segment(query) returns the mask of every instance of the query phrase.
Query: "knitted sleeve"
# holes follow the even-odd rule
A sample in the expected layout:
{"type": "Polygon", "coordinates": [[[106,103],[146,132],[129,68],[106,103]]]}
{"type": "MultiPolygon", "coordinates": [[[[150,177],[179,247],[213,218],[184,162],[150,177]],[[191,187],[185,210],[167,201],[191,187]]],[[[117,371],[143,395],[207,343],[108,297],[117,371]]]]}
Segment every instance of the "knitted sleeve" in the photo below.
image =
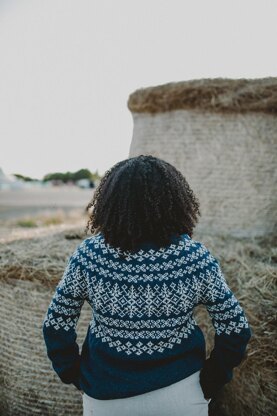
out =
{"type": "Polygon", "coordinates": [[[209,358],[206,361],[200,373],[200,382],[205,398],[213,398],[221,388],[233,378],[233,368],[239,365],[246,356],[246,347],[252,335],[248,321],[242,308],[234,294],[229,287],[222,272],[219,262],[212,255],[206,248],[205,253],[206,266],[203,273],[200,273],[200,282],[199,303],[204,304],[212,320],[213,325],[215,329],[214,346],[209,358]]]}
{"type": "Polygon", "coordinates": [[[62,381],[66,384],[73,383],[79,390],[78,377],[79,367],[80,363],[79,348],[76,341],[77,335],[75,330],[87,292],[85,279],[83,275],[81,262],[80,262],[78,249],[77,249],[69,259],[61,280],[57,286],[53,297],[49,306],[43,322],[43,335],[46,346],[48,358],[51,360],[53,368],[62,381]]]}

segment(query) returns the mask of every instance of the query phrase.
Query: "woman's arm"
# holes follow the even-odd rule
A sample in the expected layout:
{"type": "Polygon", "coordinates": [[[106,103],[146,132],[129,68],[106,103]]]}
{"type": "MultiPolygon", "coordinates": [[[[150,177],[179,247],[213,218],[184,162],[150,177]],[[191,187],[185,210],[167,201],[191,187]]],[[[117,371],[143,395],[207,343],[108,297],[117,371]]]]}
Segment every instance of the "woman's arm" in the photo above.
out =
{"type": "Polygon", "coordinates": [[[78,345],[76,341],[77,335],[75,329],[86,297],[87,291],[86,281],[83,275],[81,262],[81,258],[78,247],[71,257],[70,257],[61,280],[57,286],[53,297],[49,306],[43,322],[43,334],[46,346],[48,356],[52,363],[53,369],[64,383],[68,384],[72,383],[79,389],[78,379],[80,362],[79,349],[78,345]]]}
{"type": "Polygon", "coordinates": [[[215,329],[214,346],[209,358],[206,361],[200,373],[200,383],[205,397],[208,398],[214,397],[221,388],[233,378],[233,368],[239,365],[245,357],[246,347],[252,335],[252,332],[244,312],[234,294],[228,286],[218,261],[217,261],[206,248],[205,253],[206,265],[204,273],[200,273],[199,303],[204,304],[212,320],[213,325],[215,329]]]}

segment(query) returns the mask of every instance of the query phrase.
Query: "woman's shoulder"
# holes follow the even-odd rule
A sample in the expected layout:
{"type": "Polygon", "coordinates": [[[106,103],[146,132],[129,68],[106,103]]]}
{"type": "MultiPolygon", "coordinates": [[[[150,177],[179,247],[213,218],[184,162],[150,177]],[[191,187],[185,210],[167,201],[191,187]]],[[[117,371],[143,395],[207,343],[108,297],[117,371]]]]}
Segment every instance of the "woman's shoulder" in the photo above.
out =
{"type": "Polygon", "coordinates": [[[208,250],[208,249],[205,244],[201,241],[192,237],[188,236],[187,234],[183,234],[182,236],[181,234],[181,238],[188,243],[189,246],[192,250],[197,251],[207,252],[208,250]]]}
{"type": "Polygon", "coordinates": [[[213,250],[208,243],[204,243],[204,242],[194,238],[190,238],[189,243],[190,241],[190,248],[192,252],[194,252],[195,257],[201,259],[205,259],[207,263],[219,263],[219,262],[218,258],[214,255],[213,250]]]}
{"type": "Polygon", "coordinates": [[[96,248],[101,244],[101,238],[100,233],[98,233],[85,238],[77,245],[76,250],[77,251],[81,252],[94,250],[96,248]]]}

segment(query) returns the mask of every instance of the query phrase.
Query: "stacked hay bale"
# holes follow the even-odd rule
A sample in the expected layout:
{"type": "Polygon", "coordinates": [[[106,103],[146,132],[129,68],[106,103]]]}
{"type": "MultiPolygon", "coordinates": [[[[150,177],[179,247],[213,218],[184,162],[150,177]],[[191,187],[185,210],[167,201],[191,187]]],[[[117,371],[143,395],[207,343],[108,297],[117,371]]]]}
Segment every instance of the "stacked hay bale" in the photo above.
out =
{"type": "MultiPolygon", "coordinates": [[[[277,78],[252,80],[207,79],[175,83],[138,90],[129,97],[128,105],[135,121],[129,157],[145,154],[149,154],[162,158],[175,166],[184,174],[200,202],[201,218],[195,229],[194,238],[203,242],[219,260],[228,283],[245,311],[253,331],[253,336],[247,348],[248,357],[234,372],[234,379],[225,386],[218,398],[210,404],[211,416],[256,416],[277,414],[276,355],[276,280],[277,276],[276,259],[277,248],[276,239],[276,218],[277,196],[276,192],[277,120],[277,78]]],[[[196,318],[205,335],[207,343],[207,357],[213,346],[215,332],[205,308],[199,307],[196,311],[196,318]]]]}
{"type": "MultiPolygon", "coordinates": [[[[49,236],[43,236],[39,238],[20,240],[1,245],[0,254],[0,275],[1,287],[0,312],[1,316],[0,331],[0,414],[7,416],[19,416],[42,415],[55,416],[82,415],[82,396],[73,385],[64,385],[53,371],[50,361],[47,357],[42,331],[42,323],[46,312],[57,285],[62,276],[67,260],[83,237],[81,233],[63,232],[49,236]]],[[[84,339],[91,316],[91,307],[85,302],[77,327],[78,337],[77,341],[80,347],[84,339]]]]}
{"type": "Polygon", "coordinates": [[[185,176],[200,200],[202,216],[197,226],[198,230],[212,234],[227,233],[234,236],[260,236],[276,233],[276,206],[277,198],[276,189],[277,172],[276,168],[277,145],[277,77],[264,79],[248,80],[208,79],[174,83],[139,90],[130,95],[128,105],[134,120],[133,136],[129,153],[130,157],[142,154],[151,154],[166,160],[178,168],[185,176]]]}

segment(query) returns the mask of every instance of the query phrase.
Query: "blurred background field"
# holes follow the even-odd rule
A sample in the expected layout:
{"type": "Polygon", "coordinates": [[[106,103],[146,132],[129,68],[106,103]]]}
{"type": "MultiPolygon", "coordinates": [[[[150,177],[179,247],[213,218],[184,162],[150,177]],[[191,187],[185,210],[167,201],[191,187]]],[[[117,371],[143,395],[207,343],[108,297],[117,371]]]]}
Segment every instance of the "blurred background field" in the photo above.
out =
{"type": "Polygon", "coordinates": [[[4,243],[19,238],[32,238],[36,236],[48,234],[58,230],[69,229],[76,226],[82,227],[85,223],[87,216],[85,209],[93,195],[94,189],[80,189],[76,187],[60,187],[46,188],[47,189],[36,188],[20,190],[0,190],[0,242],[4,243]]]}

